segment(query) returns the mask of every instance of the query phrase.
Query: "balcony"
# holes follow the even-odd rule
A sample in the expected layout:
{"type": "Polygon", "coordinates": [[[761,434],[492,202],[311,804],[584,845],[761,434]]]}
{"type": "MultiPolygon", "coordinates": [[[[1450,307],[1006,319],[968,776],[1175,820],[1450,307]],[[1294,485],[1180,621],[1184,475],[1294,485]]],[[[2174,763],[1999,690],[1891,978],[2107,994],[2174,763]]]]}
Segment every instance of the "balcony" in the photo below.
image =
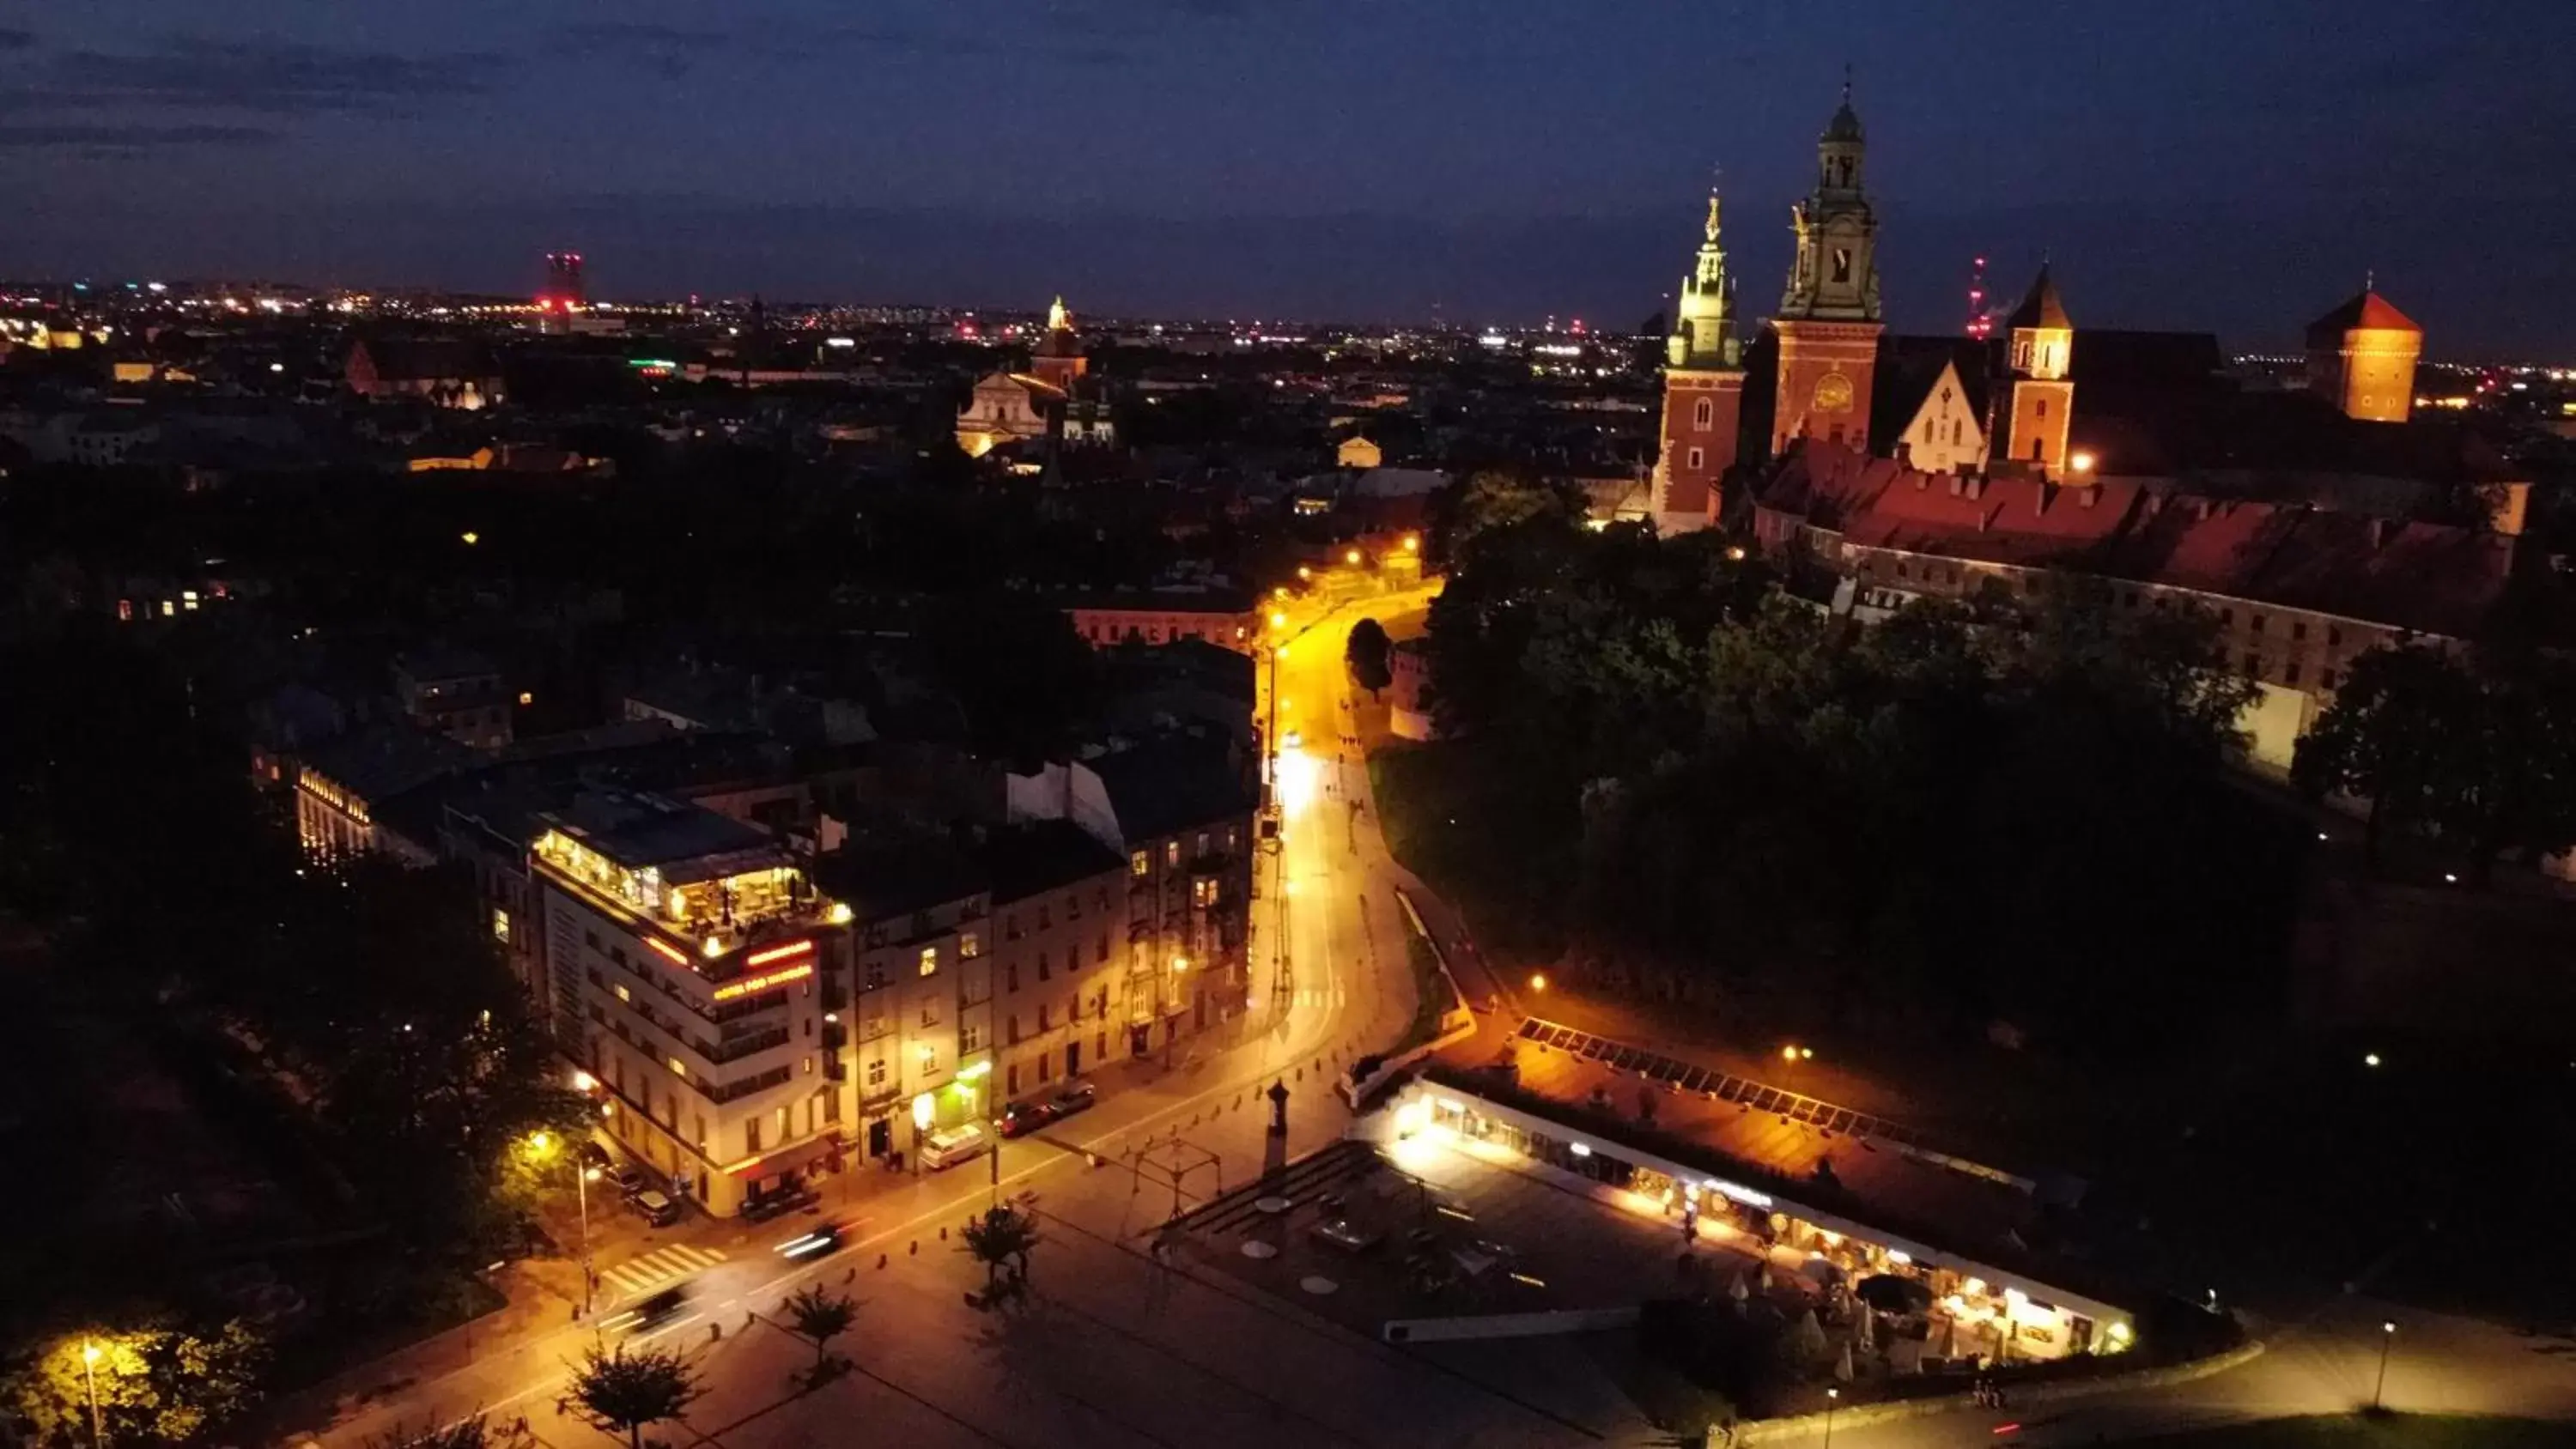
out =
{"type": "Polygon", "coordinates": [[[791,1034],[784,1026],[728,1038],[710,1048],[702,1049],[702,1053],[711,1063],[727,1063],[786,1044],[791,1040],[791,1034]]]}

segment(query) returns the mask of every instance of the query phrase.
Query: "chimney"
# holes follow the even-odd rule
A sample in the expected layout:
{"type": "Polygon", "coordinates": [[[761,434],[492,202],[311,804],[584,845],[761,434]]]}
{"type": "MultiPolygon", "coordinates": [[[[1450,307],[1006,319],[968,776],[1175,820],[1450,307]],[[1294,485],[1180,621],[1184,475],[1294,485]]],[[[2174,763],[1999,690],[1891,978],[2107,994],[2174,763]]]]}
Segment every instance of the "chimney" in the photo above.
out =
{"type": "Polygon", "coordinates": [[[2083,508],[2090,509],[2094,507],[2097,501],[2100,490],[2098,486],[2078,488],[2079,506],[2083,508]]]}
{"type": "Polygon", "coordinates": [[[2034,480],[2034,514],[2043,517],[2050,498],[2050,487],[2044,478],[2034,480]]]}
{"type": "Polygon", "coordinates": [[[1964,485],[1965,481],[1964,475],[1954,474],[1950,477],[1948,490],[1951,496],[1956,497],[1963,496],[1964,485]]]}

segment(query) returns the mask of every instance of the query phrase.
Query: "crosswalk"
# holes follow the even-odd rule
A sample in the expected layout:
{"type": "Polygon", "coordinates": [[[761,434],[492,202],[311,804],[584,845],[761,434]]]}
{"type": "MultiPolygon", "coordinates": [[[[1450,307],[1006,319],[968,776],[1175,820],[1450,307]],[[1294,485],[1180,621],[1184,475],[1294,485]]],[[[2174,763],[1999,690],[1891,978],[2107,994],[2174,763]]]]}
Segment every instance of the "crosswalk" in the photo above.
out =
{"type": "Polygon", "coordinates": [[[719,1251],[672,1243],[600,1273],[601,1286],[617,1297],[640,1296],[667,1284],[703,1271],[723,1261],[725,1255],[719,1251]]]}

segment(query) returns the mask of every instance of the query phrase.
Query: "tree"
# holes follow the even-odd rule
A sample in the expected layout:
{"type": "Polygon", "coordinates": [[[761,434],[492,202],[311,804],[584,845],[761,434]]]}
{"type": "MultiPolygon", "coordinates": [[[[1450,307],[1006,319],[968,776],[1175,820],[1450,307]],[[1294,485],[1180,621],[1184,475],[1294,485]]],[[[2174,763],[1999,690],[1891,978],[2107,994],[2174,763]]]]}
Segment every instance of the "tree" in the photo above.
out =
{"type": "Polygon", "coordinates": [[[100,1426],[111,1443],[189,1443],[233,1423],[257,1403],[271,1348],[262,1333],[237,1319],[202,1331],[166,1323],[64,1334],[49,1344],[10,1386],[15,1405],[40,1442],[68,1444],[91,1438],[90,1395],[94,1384],[100,1426]]]}
{"type": "Polygon", "coordinates": [[[631,1351],[622,1343],[613,1350],[589,1349],[572,1382],[572,1397],[583,1418],[603,1433],[624,1434],[632,1449],[643,1449],[641,1430],[645,1425],[677,1419],[706,1390],[691,1365],[675,1351],[650,1347],[631,1351]]]}
{"type": "Polygon", "coordinates": [[[1382,624],[1374,618],[1361,618],[1351,629],[1347,637],[1345,656],[1346,666],[1354,682],[1374,696],[1392,683],[1391,658],[1392,644],[1382,624]]]}
{"type": "Polygon", "coordinates": [[[2337,793],[2370,801],[2365,836],[2367,858],[2376,867],[2387,829],[2437,836],[2464,856],[2474,883],[2485,884],[2497,856],[2507,848],[2547,854],[2576,844],[2576,751],[2568,744],[2576,723],[2576,669],[2561,661],[2528,653],[2483,652],[2465,657],[2430,645],[2374,649],[2354,661],[2332,704],[2298,746],[2292,778],[2314,798],[2337,793]]]}
{"type": "Polygon", "coordinates": [[[1015,1265],[1018,1284],[1026,1284],[1029,1256],[1040,1237],[1033,1221],[1023,1212],[1008,1203],[995,1205],[970,1220],[964,1230],[964,1250],[987,1269],[987,1294],[998,1288],[1004,1265],[1015,1265]]]}
{"type": "Polygon", "coordinates": [[[792,1331],[814,1344],[817,1354],[814,1370],[818,1377],[823,1371],[827,1360],[827,1344],[833,1338],[849,1330],[855,1321],[857,1304],[847,1296],[831,1294],[818,1285],[812,1285],[789,1297],[784,1305],[792,1331]]]}
{"type": "Polygon", "coordinates": [[[523,1416],[507,1426],[492,1426],[485,1414],[479,1413],[443,1427],[428,1422],[415,1431],[398,1426],[390,1433],[368,1436],[365,1449],[534,1449],[535,1439],[523,1416]]]}
{"type": "Polygon", "coordinates": [[[2351,662],[2334,701],[2298,744],[2292,767],[2293,780],[2314,799],[2337,793],[2369,801],[2365,830],[2365,858],[2374,869],[2379,865],[2384,835],[2391,825],[2405,831],[2438,817],[2451,732],[2464,720],[2468,682],[2448,653],[2430,645],[2373,649],[2351,662]]]}

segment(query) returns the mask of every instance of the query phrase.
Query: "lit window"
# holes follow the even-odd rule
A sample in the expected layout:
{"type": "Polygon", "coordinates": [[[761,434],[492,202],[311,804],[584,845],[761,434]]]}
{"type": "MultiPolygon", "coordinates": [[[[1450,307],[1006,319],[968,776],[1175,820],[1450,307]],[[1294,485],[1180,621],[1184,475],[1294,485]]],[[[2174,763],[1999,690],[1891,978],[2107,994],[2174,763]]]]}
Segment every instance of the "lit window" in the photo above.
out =
{"type": "Polygon", "coordinates": [[[1167,866],[1178,866],[1180,859],[1180,843],[1177,838],[1167,842],[1165,848],[1165,862],[1167,866]]]}
{"type": "Polygon", "coordinates": [[[983,1045],[981,1028],[977,1024],[967,1023],[961,1027],[959,1044],[961,1055],[978,1051],[983,1045]]]}
{"type": "Polygon", "coordinates": [[[493,914],[493,933],[496,940],[506,943],[510,940],[511,921],[507,910],[496,909],[493,914]]]}
{"type": "Polygon", "coordinates": [[[871,1090],[880,1088],[884,1085],[887,1072],[887,1064],[883,1058],[871,1060],[867,1063],[865,1077],[866,1084],[871,1090]]]}
{"type": "Polygon", "coordinates": [[[612,987],[615,994],[621,1002],[631,1004],[632,998],[629,988],[622,984],[617,984],[612,987]]]}
{"type": "Polygon", "coordinates": [[[1146,876],[1150,870],[1150,858],[1148,853],[1140,850],[1131,855],[1131,874],[1138,877],[1146,876]]]}
{"type": "Polygon", "coordinates": [[[685,1064],[679,1059],[674,1057],[668,1059],[668,1064],[674,1075],[685,1078],[688,1074],[685,1064]]]}
{"type": "Polygon", "coordinates": [[[922,948],[919,958],[919,975],[926,976],[934,974],[938,968],[938,948],[934,945],[922,948]]]}
{"type": "Polygon", "coordinates": [[[979,954],[979,942],[977,934],[973,932],[960,932],[957,954],[961,960],[976,958],[979,954]]]}
{"type": "Polygon", "coordinates": [[[815,1058],[809,1054],[802,1057],[802,1075],[813,1076],[815,1069],[815,1058]]]}

